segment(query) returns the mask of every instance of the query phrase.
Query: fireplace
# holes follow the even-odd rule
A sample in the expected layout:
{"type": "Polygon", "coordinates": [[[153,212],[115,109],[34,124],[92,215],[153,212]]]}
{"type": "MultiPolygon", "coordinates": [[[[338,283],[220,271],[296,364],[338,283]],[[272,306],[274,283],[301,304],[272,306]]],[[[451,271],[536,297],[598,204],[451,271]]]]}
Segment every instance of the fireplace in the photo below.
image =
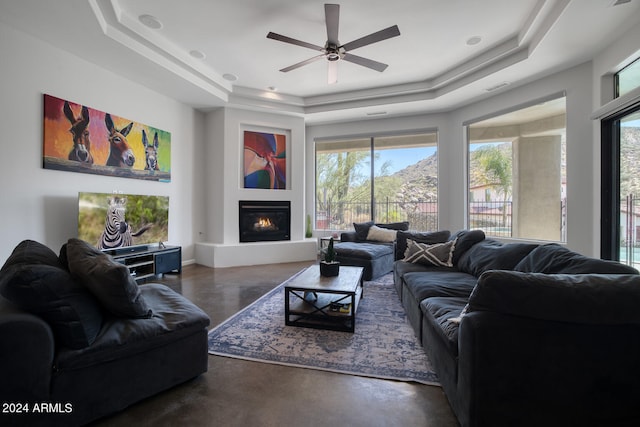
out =
{"type": "Polygon", "coordinates": [[[286,240],[290,240],[290,201],[239,201],[239,242],[277,241],[286,240]]]}

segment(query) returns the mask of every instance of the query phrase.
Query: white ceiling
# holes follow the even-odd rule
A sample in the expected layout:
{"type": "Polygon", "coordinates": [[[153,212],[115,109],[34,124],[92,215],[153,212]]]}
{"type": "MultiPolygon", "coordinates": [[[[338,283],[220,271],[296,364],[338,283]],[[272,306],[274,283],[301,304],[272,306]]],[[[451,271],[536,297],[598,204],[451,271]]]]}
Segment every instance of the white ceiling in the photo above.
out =
{"type": "Polygon", "coordinates": [[[266,35],[270,31],[317,45],[324,45],[327,38],[324,17],[324,2],[312,0],[246,0],[224,1],[195,0],[0,0],[0,19],[5,23],[121,75],[202,110],[226,105],[303,115],[308,123],[319,123],[405,114],[445,111],[490,95],[487,89],[507,82],[512,87],[587,61],[631,27],[640,24],[640,0],[613,7],[614,0],[351,0],[343,0],[340,11],[339,41],[345,43],[395,24],[400,28],[400,36],[357,49],[352,53],[390,65],[382,74],[346,61],[338,61],[338,84],[327,85],[327,65],[324,59],[284,74],[277,70],[319,54],[313,50],[268,39],[266,35]],[[163,24],[161,29],[153,30],[143,25],[138,18],[144,14],[153,15],[163,24]],[[203,52],[207,58],[197,59],[189,54],[193,49],[203,52]],[[222,77],[227,73],[237,75],[237,81],[231,82],[222,77]],[[467,45],[467,39],[481,36],[479,44],[467,45]]]}

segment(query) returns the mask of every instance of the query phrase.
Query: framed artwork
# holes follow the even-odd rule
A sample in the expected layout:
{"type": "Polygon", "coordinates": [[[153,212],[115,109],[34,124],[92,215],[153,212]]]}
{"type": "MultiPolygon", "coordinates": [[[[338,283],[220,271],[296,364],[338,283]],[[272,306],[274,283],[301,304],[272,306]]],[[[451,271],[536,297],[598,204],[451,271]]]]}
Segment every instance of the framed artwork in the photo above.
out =
{"type": "Polygon", "coordinates": [[[43,168],[49,169],[168,182],[171,178],[171,133],[76,103],[45,94],[44,100],[43,147],[43,168]]]}
{"type": "Polygon", "coordinates": [[[281,190],[287,188],[287,136],[284,132],[280,133],[272,132],[262,132],[250,130],[243,131],[243,140],[244,162],[243,170],[244,188],[281,190]]]}

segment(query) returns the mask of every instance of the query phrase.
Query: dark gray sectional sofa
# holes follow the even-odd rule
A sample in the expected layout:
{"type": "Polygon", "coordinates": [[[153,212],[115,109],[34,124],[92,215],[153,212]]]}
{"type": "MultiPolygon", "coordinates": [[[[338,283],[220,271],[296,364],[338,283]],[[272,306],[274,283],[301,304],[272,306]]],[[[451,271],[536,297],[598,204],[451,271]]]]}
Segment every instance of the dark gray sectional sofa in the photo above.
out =
{"type": "Polygon", "coordinates": [[[33,426],[78,426],[121,410],[136,402],[200,375],[207,370],[207,327],[210,321],[205,313],[185,298],[164,285],[151,283],[138,286],[129,275],[127,268],[82,241],[71,239],[62,249],[59,256],[50,249],[34,241],[25,240],[17,246],[0,271],[0,402],[5,405],[0,417],[0,425],[33,426]]]}
{"type": "Polygon", "coordinates": [[[461,426],[640,426],[640,277],[637,270],[619,263],[586,257],[557,244],[502,243],[485,237],[480,230],[462,230],[447,239],[455,242],[451,268],[397,260],[394,265],[394,283],[416,334],[420,338],[461,426]]]}

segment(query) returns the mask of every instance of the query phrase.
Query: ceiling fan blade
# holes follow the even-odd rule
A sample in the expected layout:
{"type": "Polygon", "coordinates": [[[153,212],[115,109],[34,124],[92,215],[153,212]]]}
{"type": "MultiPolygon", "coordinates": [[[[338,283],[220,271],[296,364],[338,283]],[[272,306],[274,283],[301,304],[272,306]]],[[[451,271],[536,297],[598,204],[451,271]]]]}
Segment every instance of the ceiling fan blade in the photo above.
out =
{"type": "Polygon", "coordinates": [[[345,51],[349,51],[374,43],[394,37],[399,36],[400,32],[398,27],[399,26],[395,25],[379,31],[368,35],[356,40],[352,41],[341,46],[345,51]]]}
{"type": "Polygon", "coordinates": [[[336,4],[325,4],[325,16],[328,44],[338,44],[338,40],[339,18],[340,5],[336,4]]]}
{"type": "Polygon", "coordinates": [[[386,64],[369,59],[355,55],[347,53],[345,53],[342,59],[377,71],[382,72],[389,66],[386,64]]]}
{"type": "Polygon", "coordinates": [[[267,38],[295,45],[304,47],[315,50],[324,51],[324,47],[319,46],[292,38],[275,33],[271,32],[267,33],[267,38]]]}
{"type": "Polygon", "coordinates": [[[284,68],[279,71],[283,72],[288,72],[292,70],[296,69],[308,64],[324,58],[325,57],[324,53],[316,56],[300,62],[284,68]]]}
{"type": "Polygon", "coordinates": [[[328,61],[328,84],[333,84],[337,83],[338,80],[337,75],[337,69],[338,69],[337,65],[337,61],[328,61]]]}

